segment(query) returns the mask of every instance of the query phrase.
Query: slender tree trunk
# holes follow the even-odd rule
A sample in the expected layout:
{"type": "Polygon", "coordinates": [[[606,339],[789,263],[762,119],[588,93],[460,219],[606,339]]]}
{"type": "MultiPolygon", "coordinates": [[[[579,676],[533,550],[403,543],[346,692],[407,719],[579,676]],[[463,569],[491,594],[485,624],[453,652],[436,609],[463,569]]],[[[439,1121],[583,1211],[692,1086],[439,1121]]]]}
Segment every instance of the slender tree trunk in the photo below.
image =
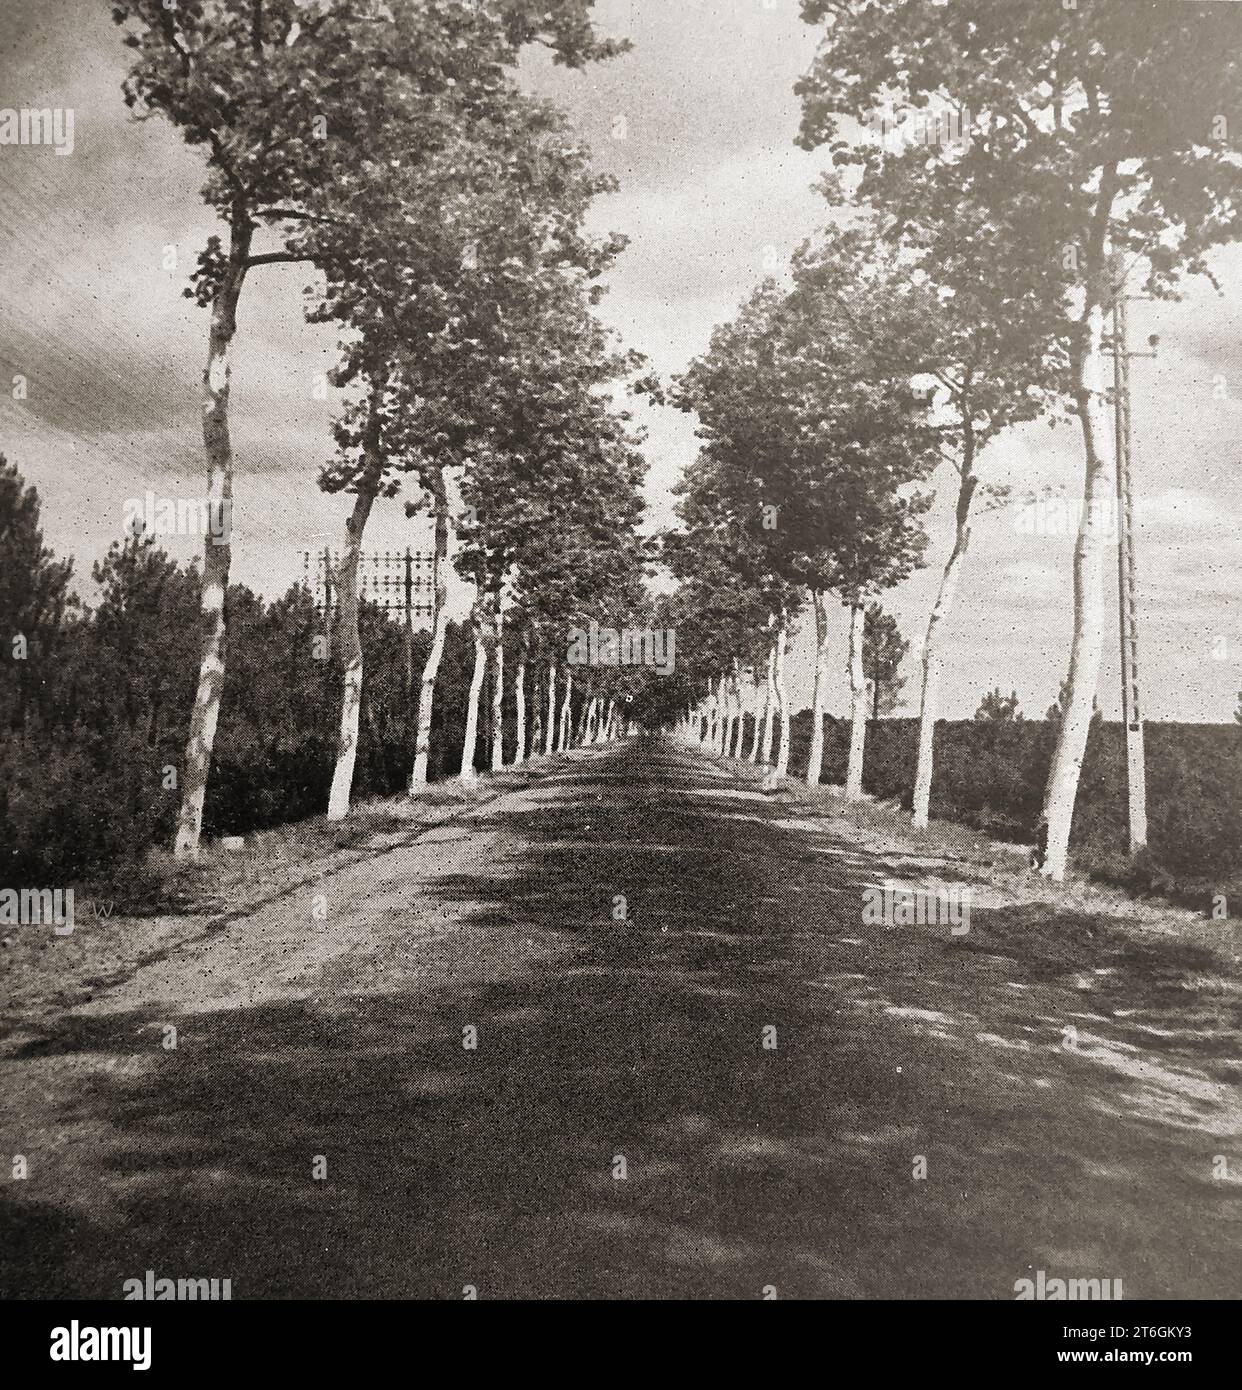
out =
{"type": "Polygon", "coordinates": [[[735,716],[734,733],[730,756],[735,760],[740,760],[744,735],[744,726],[745,714],[740,681],[740,661],[735,657],[732,684],[733,699],[735,716]]]}
{"type": "Polygon", "coordinates": [[[343,669],[343,686],[337,752],[327,814],[328,822],[344,820],[349,812],[357,754],[364,671],[364,660],[359,628],[358,571],[364,533],[382,477],[380,406],[383,386],[373,381],[364,445],[366,459],[351,513],[345,524],[345,544],[337,573],[338,615],[337,630],[343,669]]]}
{"type": "Polygon", "coordinates": [[[786,661],[788,637],[788,614],[783,612],[776,640],[775,684],[780,721],[780,748],[775,769],[775,777],[786,777],[788,773],[790,746],[791,716],[786,679],[786,661]]]}
{"type": "Polygon", "coordinates": [[[411,796],[427,785],[433,709],[437,682],[446,640],[447,622],[447,589],[445,577],[448,547],[448,517],[447,492],[442,468],[434,468],[430,480],[435,509],[435,532],[433,570],[434,594],[434,612],[432,638],[427,658],[421,675],[416,728],[415,757],[409,787],[411,796]]]}
{"type": "Polygon", "coordinates": [[[328,822],[342,821],[348,815],[357,754],[363,681],[363,655],[359,631],[357,581],[362,532],[372,501],[359,494],[346,525],[345,549],[336,576],[338,603],[337,633],[343,670],[343,681],[336,756],[327,812],[328,822]]]}
{"type": "Polygon", "coordinates": [[[865,607],[856,601],[852,606],[849,640],[849,674],[851,694],[851,732],[845,791],[847,800],[861,800],[867,716],[866,689],[862,657],[865,622],[865,607]]]}
{"type": "Polygon", "coordinates": [[[233,469],[229,421],[230,353],[236,330],[237,307],[247,270],[254,227],[239,205],[232,212],[229,255],[221,285],[212,304],[208,358],[201,395],[203,436],[208,469],[207,499],[210,520],[204,540],[204,562],[201,591],[203,638],[199,677],[181,774],[182,795],[175,844],[177,858],[198,856],[205,799],[225,677],[226,645],[226,600],[231,562],[231,516],[233,469]]]}
{"type": "Polygon", "coordinates": [[[554,753],[556,740],[557,684],[557,668],[554,660],[548,665],[547,712],[546,742],[544,750],[545,756],[550,756],[554,753]]]}
{"type": "Polygon", "coordinates": [[[591,690],[591,683],[589,682],[584,697],[583,702],[579,710],[575,740],[579,746],[586,744],[590,730],[597,698],[591,690]]]}
{"type": "Polygon", "coordinates": [[[494,596],[495,609],[494,620],[494,682],[492,692],[491,725],[492,732],[491,767],[494,772],[502,770],[504,766],[503,719],[504,674],[503,615],[499,585],[494,596]]]}
{"type": "Polygon", "coordinates": [[[722,676],[721,681],[722,716],[721,756],[728,758],[731,754],[735,721],[735,713],[733,700],[732,676],[722,676]]]}
{"type": "Polygon", "coordinates": [[[919,830],[928,826],[934,764],[934,735],[939,712],[939,689],[941,673],[940,647],[943,627],[951,610],[970,539],[970,509],[978,481],[974,471],[973,433],[967,424],[963,457],[962,478],[958,496],[954,545],[944,569],[938,592],[930,614],[923,654],[923,677],[920,710],[918,752],[914,785],[912,825],[919,830]]]}
{"type": "Polygon", "coordinates": [[[726,742],[727,755],[732,759],[737,757],[737,750],[740,745],[742,731],[743,715],[740,684],[740,662],[738,658],[733,658],[733,672],[729,680],[731,721],[726,742]]]}
{"type": "Polygon", "coordinates": [[[477,774],[474,767],[481,693],[488,662],[487,646],[483,632],[483,615],[476,609],[473,626],[474,636],[474,664],[469,692],[459,780],[464,783],[472,783],[477,780],[477,774]]]}
{"type": "Polygon", "coordinates": [[[811,742],[805,783],[813,788],[819,785],[821,778],[824,747],[824,722],[827,706],[828,660],[828,624],[826,608],[826,594],[815,588],[811,594],[816,626],[816,657],[815,662],[811,742]]]}
{"type": "Polygon", "coordinates": [[[759,710],[759,683],[755,680],[752,684],[751,699],[753,727],[753,734],[749,757],[749,761],[752,765],[758,762],[762,731],[762,722],[759,710]]]}
{"type": "Polygon", "coordinates": [[[1087,745],[1103,647],[1104,627],[1104,579],[1108,510],[1115,494],[1114,475],[1102,446],[1109,433],[1104,405],[1107,386],[1102,353],[1105,305],[1111,301],[1109,223],[1118,185],[1115,164],[1101,168],[1099,192],[1086,250],[1084,311],[1073,350],[1074,394],[1084,444],[1084,475],[1083,508],[1074,555],[1074,626],[1066,698],[1043,804],[1043,816],[1037,835],[1037,861],[1042,875],[1061,882],[1067,866],[1070,835],[1079,779],[1087,745]]]}
{"type": "Polygon", "coordinates": [[[514,689],[515,693],[516,748],[514,762],[515,766],[523,765],[526,757],[526,721],[527,717],[525,688],[526,670],[526,651],[524,647],[520,653],[515,673],[514,689]]]}
{"type": "Polygon", "coordinates": [[[777,704],[775,674],[778,640],[774,639],[769,649],[768,655],[762,742],[761,749],[761,760],[764,766],[771,766],[777,704]]]}
{"type": "Polygon", "coordinates": [[[1088,313],[1087,340],[1076,361],[1076,399],[1084,441],[1085,463],[1083,506],[1074,557],[1074,622],[1066,702],[1045,794],[1039,837],[1042,875],[1061,882],[1067,867],[1070,833],[1082,764],[1085,756],[1103,648],[1105,612],[1104,591],[1108,510],[1115,494],[1113,474],[1102,445],[1108,434],[1101,414],[1104,386],[1101,346],[1104,311],[1097,303],[1088,313]]]}
{"type": "Polygon", "coordinates": [[[378,486],[378,473],[356,497],[346,528],[345,548],[337,573],[338,615],[337,630],[343,668],[343,685],[336,760],[330,793],[327,818],[330,822],[342,820],[348,815],[357,754],[364,668],[363,652],[360,637],[357,580],[363,534],[378,486]]]}
{"type": "Polygon", "coordinates": [[[571,729],[573,678],[572,670],[567,670],[566,675],[564,695],[560,718],[560,726],[557,751],[562,752],[568,751],[571,729]]]}

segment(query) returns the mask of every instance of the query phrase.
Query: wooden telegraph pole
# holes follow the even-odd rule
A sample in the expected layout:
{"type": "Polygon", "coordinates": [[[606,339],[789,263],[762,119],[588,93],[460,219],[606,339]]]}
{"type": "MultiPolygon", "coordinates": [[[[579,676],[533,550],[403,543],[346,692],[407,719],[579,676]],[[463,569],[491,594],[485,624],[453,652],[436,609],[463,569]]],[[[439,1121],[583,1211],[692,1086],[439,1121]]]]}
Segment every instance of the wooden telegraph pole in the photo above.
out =
{"type": "Polygon", "coordinates": [[[1137,593],[1131,455],[1131,420],[1128,361],[1134,357],[1155,357],[1156,337],[1149,339],[1153,351],[1146,353],[1128,351],[1125,274],[1120,257],[1114,263],[1114,295],[1112,307],[1112,336],[1105,349],[1112,353],[1114,368],[1113,396],[1115,435],[1119,613],[1121,656],[1122,708],[1125,732],[1128,802],[1129,849],[1132,856],[1147,845],[1147,825],[1144,729],[1140,688],[1137,593]]]}
{"type": "Polygon", "coordinates": [[[413,616],[414,600],[413,557],[408,545],[404,553],[403,595],[404,599],[404,646],[406,689],[407,700],[412,697],[414,683],[413,666],[413,616]]]}

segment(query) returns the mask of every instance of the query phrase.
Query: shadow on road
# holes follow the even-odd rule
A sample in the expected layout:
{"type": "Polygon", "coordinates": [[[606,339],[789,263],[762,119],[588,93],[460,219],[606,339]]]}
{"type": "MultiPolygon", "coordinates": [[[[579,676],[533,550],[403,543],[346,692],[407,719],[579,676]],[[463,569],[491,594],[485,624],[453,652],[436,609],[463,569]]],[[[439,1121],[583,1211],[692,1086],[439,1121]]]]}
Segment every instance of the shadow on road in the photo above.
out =
{"type": "MultiPolygon", "coordinates": [[[[234,1297],[460,1296],[469,1284],[483,1297],[758,1297],[771,1285],[783,1296],[1013,1297],[1014,1281],[1032,1274],[1123,1279],[1126,1297],[1239,1296],[1238,1002],[1201,952],[1169,942],[1138,944],[1102,921],[1033,909],[973,912],[968,934],[862,925],[861,889],[898,869],[833,838],[830,822],[801,832],[780,824],[788,809],[667,745],[628,745],[547,780],[544,798],[486,818],[526,848],[468,873],[409,885],[463,914],[453,959],[435,983],[383,992],[335,966],[315,998],[185,1016],[178,1048],[138,1075],[75,1071],[33,1164],[64,1170],[54,1201],[38,1181],[5,1185],[3,1296],[119,1296],[123,1279],[144,1274],[232,1278],[234,1297]],[[1215,1156],[1229,1156],[1233,1182],[1213,1177],[1215,1156]],[[504,964],[512,942],[530,943],[521,962],[504,964]],[[314,1156],[327,1158],[327,1179],[312,1178],[314,1156]],[[478,1029],[477,1051],[462,1047],[465,1027],[478,1029]],[[76,1137],[62,1163],[58,1136],[76,1137]]],[[[169,1012],[168,1008],[66,1019],[24,1054],[127,1059],[169,1012]]]]}

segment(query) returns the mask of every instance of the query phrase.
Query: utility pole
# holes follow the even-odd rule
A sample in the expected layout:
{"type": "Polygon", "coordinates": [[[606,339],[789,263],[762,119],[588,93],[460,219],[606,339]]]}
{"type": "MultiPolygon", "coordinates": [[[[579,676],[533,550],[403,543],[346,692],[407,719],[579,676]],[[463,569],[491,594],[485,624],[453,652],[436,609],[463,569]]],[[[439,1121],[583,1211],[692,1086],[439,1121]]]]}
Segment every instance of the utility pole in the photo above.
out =
{"type": "Polygon", "coordinates": [[[1114,296],[1112,306],[1112,337],[1105,347],[1113,356],[1114,372],[1113,398],[1115,434],[1119,614],[1121,657],[1122,707],[1125,734],[1128,802],[1129,849],[1132,857],[1147,845],[1147,826],[1144,730],[1139,678],[1138,610],[1131,460],[1131,408],[1129,386],[1129,359],[1136,357],[1155,357],[1156,337],[1149,339],[1153,351],[1144,354],[1128,350],[1125,275],[1120,258],[1114,261],[1114,296]]]}
{"type": "Polygon", "coordinates": [[[413,667],[412,648],[414,592],[413,569],[413,557],[408,545],[404,553],[404,646],[406,689],[407,700],[413,694],[413,667]]]}

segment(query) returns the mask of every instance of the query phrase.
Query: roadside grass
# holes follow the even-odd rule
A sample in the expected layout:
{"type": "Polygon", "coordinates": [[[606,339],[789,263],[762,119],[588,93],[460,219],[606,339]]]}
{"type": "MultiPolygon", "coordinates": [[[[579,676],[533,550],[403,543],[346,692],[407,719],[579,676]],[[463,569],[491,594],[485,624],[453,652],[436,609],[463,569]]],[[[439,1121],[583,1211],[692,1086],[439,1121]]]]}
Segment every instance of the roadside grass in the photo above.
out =
{"type": "Polygon", "coordinates": [[[137,870],[74,884],[75,926],[71,935],[55,935],[49,927],[27,925],[0,927],[0,991],[6,1032],[18,1015],[77,1004],[150,960],[320,876],[392,848],[512,790],[524,787],[562,758],[534,757],[521,767],[481,773],[470,786],[453,780],[432,784],[415,797],[378,798],[355,805],[346,821],[329,824],[322,815],[246,835],[242,849],[226,849],[222,841],[205,841],[196,860],[178,860],[165,848],[152,849],[137,870]]]}
{"type": "MultiPolygon", "coordinates": [[[[823,818],[834,833],[891,860],[902,875],[916,878],[921,871],[940,881],[970,883],[983,890],[987,905],[1023,908],[1023,932],[1062,932],[1066,914],[1103,920],[1148,942],[1160,934],[1210,953],[1217,966],[1236,982],[1242,971],[1242,918],[1219,918],[1165,898],[1137,873],[1128,885],[1109,858],[1105,863],[1079,859],[1061,885],[1042,877],[1030,866],[1030,847],[991,837],[979,829],[960,822],[933,819],[926,832],[915,831],[909,823],[909,812],[897,801],[882,801],[866,795],[860,802],[845,801],[841,787],[825,784],[812,789],[796,778],[786,778],[765,794],[805,818],[823,818]]],[[[713,759],[746,782],[763,782],[766,770],[747,761],[713,759]]],[[[1059,950],[1050,940],[1049,951],[1059,950]]]]}
{"type": "MultiPolygon", "coordinates": [[[[1094,721],[1080,779],[1070,850],[1071,868],[1079,875],[1121,888],[1139,897],[1157,896],[1198,911],[1242,917],[1242,730],[1236,726],[1152,723],[1147,726],[1148,848],[1132,859],[1128,848],[1124,730],[1114,722],[1094,721]]],[[[1037,825],[1056,734],[1056,725],[1044,720],[1004,721],[942,720],[936,730],[936,770],[931,803],[932,818],[961,823],[987,837],[1029,847],[1037,825]]],[[[869,722],[864,784],[867,793],[910,809],[918,732],[916,719],[892,718],[869,722]]],[[[844,781],[850,732],[847,719],[825,718],[822,782],[844,781]]],[[[806,766],[813,721],[809,711],[800,711],[792,720],[790,766],[797,772],[806,766]]]]}

